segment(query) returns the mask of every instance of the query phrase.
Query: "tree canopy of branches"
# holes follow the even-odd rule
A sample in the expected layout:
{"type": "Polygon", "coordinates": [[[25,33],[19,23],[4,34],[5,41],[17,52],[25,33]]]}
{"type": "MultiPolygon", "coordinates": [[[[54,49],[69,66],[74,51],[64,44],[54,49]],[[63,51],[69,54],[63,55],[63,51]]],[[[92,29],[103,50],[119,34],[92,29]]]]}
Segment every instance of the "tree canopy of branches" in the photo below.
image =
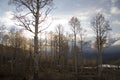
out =
{"type": "Polygon", "coordinates": [[[99,75],[101,75],[102,69],[102,55],[104,46],[106,42],[108,30],[109,32],[111,29],[108,22],[103,15],[104,14],[98,13],[93,19],[91,23],[92,25],[92,30],[94,31],[96,40],[95,42],[95,46],[98,52],[99,58],[99,67],[100,65],[99,70],[99,75]]]}
{"type": "Polygon", "coordinates": [[[80,22],[77,17],[72,17],[69,22],[70,26],[71,24],[71,29],[73,33],[74,37],[74,59],[75,69],[76,74],[77,72],[77,58],[76,45],[76,36],[80,27],[80,22]]]}

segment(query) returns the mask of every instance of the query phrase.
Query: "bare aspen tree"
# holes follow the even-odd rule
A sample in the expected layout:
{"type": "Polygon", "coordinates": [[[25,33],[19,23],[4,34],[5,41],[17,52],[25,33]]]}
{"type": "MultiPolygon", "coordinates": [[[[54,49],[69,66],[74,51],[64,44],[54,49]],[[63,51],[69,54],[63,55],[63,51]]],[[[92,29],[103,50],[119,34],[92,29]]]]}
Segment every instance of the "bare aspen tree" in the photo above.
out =
{"type": "Polygon", "coordinates": [[[83,52],[83,48],[85,37],[86,39],[86,35],[85,32],[87,31],[82,28],[79,29],[79,33],[80,45],[80,50],[81,48],[80,52],[82,53],[83,52]]]}
{"type": "Polygon", "coordinates": [[[80,44],[80,51],[79,58],[80,62],[79,60],[80,64],[80,66],[82,72],[82,68],[84,64],[83,61],[83,48],[85,41],[85,39],[87,35],[86,34],[86,30],[81,27],[78,29],[79,38],[80,44]]]}
{"type": "Polygon", "coordinates": [[[52,56],[53,52],[53,47],[52,49],[53,45],[53,32],[51,31],[49,32],[50,40],[50,47],[51,53],[51,57],[53,57],[53,54],[52,56]]]}
{"type": "Polygon", "coordinates": [[[56,31],[58,35],[58,64],[60,69],[60,67],[61,63],[60,65],[61,59],[62,53],[61,55],[62,49],[61,51],[62,47],[62,44],[61,46],[62,39],[61,35],[63,34],[63,30],[64,30],[62,25],[59,24],[56,29],[56,31]]]}
{"type": "Polygon", "coordinates": [[[74,59],[75,63],[74,61],[75,69],[76,74],[78,71],[78,67],[77,62],[78,64],[77,59],[77,57],[76,46],[77,48],[76,43],[76,36],[78,32],[78,30],[80,27],[80,22],[77,17],[72,17],[69,22],[70,26],[71,24],[71,29],[73,33],[74,37],[74,55],[75,61],[74,59]]]}
{"type": "Polygon", "coordinates": [[[97,14],[96,15],[93,19],[91,23],[92,27],[93,32],[94,30],[96,40],[95,43],[96,48],[98,53],[98,59],[99,57],[98,62],[99,60],[98,64],[99,62],[99,71],[98,75],[101,76],[102,72],[102,57],[104,46],[106,43],[107,34],[110,29],[111,31],[111,29],[108,22],[103,15],[104,14],[99,13],[97,14]]]}
{"type": "Polygon", "coordinates": [[[68,43],[66,36],[64,34],[64,29],[62,25],[58,25],[56,29],[57,36],[58,50],[58,60],[59,70],[63,70],[64,69],[66,64],[67,64],[67,57],[68,49],[68,45],[67,41],[68,43]]]}
{"type": "Polygon", "coordinates": [[[53,47],[53,32],[51,30],[49,33],[49,37],[50,43],[49,41],[50,49],[50,61],[51,59],[50,65],[53,66],[53,60],[54,56],[53,47]]]}
{"type": "Polygon", "coordinates": [[[68,55],[70,47],[69,48],[69,43],[70,39],[69,41],[70,37],[69,39],[69,34],[70,33],[66,32],[64,40],[65,45],[64,45],[63,49],[65,49],[64,54],[64,64],[66,68],[68,65],[68,55]]]}
{"type": "Polygon", "coordinates": [[[58,49],[58,38],[56,34],[54,32],[53,39],[53,47],[54,59],[54,65],[58,64],[57,63],[57,61],[58,57],[57,59],[58,49]]]}
{"type": "Polygon", "coordinates": [[[42,32],[41,31],[45,30],[46,28],[45,26],[43,29],[43,25],[40,25],[43,23],[50,12],[52,8],[51,9],[51,4],[53,0],[10,0],[11,5],[12,4],[15,4],[16,5],[17,13],[15,15],[15,20],[16,18],[19,22],[19,26],[25,27],[26,29],[27,30],[33,33],[34,35],[34,65],[35,69],[34,74],[34,80],[38,80],[38,74],[39,70],[38,65],[38,54],[39,56],[38,52],[39,54],[38,47],[38,34],[42,32]]]}
{"type": "Polygon", "coordinates": [[[48,38],[47,34],[48,34],[45,30],[45,35],[44,33],[45,37],[45,42],[44,46],[45,50],[44,52],[45,56],[45,59],[48,60],[48,54],[47,56],[48,50],[47,51],[48,45],[48,40],[47,36],[48,38]]]}

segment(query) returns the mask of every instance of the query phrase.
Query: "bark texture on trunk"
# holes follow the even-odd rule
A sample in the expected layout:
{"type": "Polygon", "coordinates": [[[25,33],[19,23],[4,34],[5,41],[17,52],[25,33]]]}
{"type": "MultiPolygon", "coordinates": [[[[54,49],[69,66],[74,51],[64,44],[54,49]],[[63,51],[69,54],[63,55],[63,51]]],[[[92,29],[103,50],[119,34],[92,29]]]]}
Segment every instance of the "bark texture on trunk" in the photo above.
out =
{"type": "Polygon", "coordinates": [[[34,43],[34,69],[35,67],[34,74],[34,80],[39,80],[39,70],[38,59],[39,61],[38,56],[39,52],[38,51],[38,29],[39,25],[38,27],[39,23],[39,10],[40,8],[39,4],[39,0],[37,0],[37,4],[36,8],[37,8],[35,19],[35,30],[34,43]]]}

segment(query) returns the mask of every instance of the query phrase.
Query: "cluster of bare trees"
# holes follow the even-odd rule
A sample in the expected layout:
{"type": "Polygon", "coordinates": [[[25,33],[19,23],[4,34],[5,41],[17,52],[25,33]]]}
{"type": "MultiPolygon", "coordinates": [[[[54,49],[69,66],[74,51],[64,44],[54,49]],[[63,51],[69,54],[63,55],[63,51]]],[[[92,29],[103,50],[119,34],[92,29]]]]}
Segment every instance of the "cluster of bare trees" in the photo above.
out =
{"type": "MultiPolygon", "coordinates": [[[[64,29],[62,25],[58,25],[56,28],[56,32],[50,32],[47,36],[47,33],[45,33],[45,39],[40,38],[41,34],[42,36],[42,30],[43,32],[46,28],[47,27],[43,27],[42,23],[43,23],[48,15],[52,9],[51,7],[52,1],[53,0],[10,0],[10,3],[15,4],[17,7],[18,14],[15,14],[15,19],[17,19],[19,23],[18,25],[23,27],[27,30],[34,34],[34,36],[33,41],[28,45],[30,45],[29,49],[32,50],[33,48],[34,56],[34,77],[33,75],[34,80],[38,80],[39,79],[39,75],[40,69],[39,71],[39,66],[41,66],[40,61],[43,56],[42,54],[44,53],[45,54],[44,58],[49,60],[47,61],[51,61],[51,65],[54,65],[58,66],[59,70],[60,71],[65,68],[68,63],[69,59],[68,58],[69,54],[68,53],[70,49],[68,44],[70,40],[69,36],[64,34],[64,29]],[[24,10],[27,13],[23,13],[24,10]],[[49,38],[50,40],[47,39],[49,38]]],[[[85,32],[87,32],[81,27],[80,20],[76,17],[72,17],[68,23],[70,24],[71,29],[73,37],[72,36],[73,41],[73,45],[71,51],[73,56],[72,57],[72,65],[74,66],[74,70],[77,75],[78,72],[78,64],[80,61],[80,66],[82,70],[83,64],[83,50],[84,42],[86,34],[85,32]],[[77,44],[78,40],[80,43],[80,48],[77,46],[78,42],[77,44]]],[[[110,29],[110,27],[107,20],[105,18],[101,13],[98,13],[93,19],[91,23],[92,24],[91,27],[95,34],[96,41],[95,42],[95,46],[98,52],[99,56],[99,62],[100,66],[99,73],[101,76],[102,68],[102,55],[103,49],[107,39],[107,33],[110,29]]],[[[4,37],[2,32],[1,31],[0,38],[0,42],[7,46],[12,46],[16,48],[22,48],[24,49],[28,46],[24,44],[28,43],[27,42],[26,38],[22,37],[20,32],[15,30],[16,29],[11,29],[9,35],[4,35],[4,37]]],[[[2,30],[4,30],[4,27],[1,27],[2,30]]]]}
{"type": "Polygon", "coordinates": [[[98,13],[93,19],[91,23],[92,27],[93,32],[94,31],[96,41],[95,39],[95,48],[97,49],[98,57],[99,71],[99,77],[101,75],[102,71],[102,56],[104,48],[105,47],[108,45],[106,44],[108,32],[111,30],[109,23],[105,18],[103,15],[104,14],[98,13]]]}
{"type": "Polygon", "coordinates": [[[7,29],[7,27],[3,26],[1,26],[2,30],[1,28],[0,35],[1,35],[0,38],[1,39],[0,43],[5,46],[10,46],[16,48],[21,48],[25,49],[26,48],[27,38],[24,36],[23,35],[22,30],[20,30],[14,27],[7,29]],[[3,28],[4,28],[4,29],[3,30],[3,28]]]}
{"type": "Polygon", "coordinates": [[[22,30],[20,30],[14,27],[10,28],[4,27],[6,26],[1,26],[1,28],[2,28],[0,32],[1,32],[0,35],[3,35],[1,36],[0,37],[1,41],[0,42],[0,69],[2,70],[9,69],[8,72],[10,69],[11,74],[13,74],[15,69],[15,68],[14,66],[18,64],[19,61],[21,61],[21,59],[25,58],[24,55],[26,54],[24,54],[28,49],[29,51],[29,43],[28,45],[29,40],[24,36],[23,37],[22,30]],[[7,68],[8,65],[9,68],[7,68]],[[21,54],[18,53],[20,52],[21,54]],[[7,66],[5,66],[6,64],[7,66]]]}
{"type": "MultiPolygon", "coordinates": [[[[70,33],[65,34],[64,29],[64,27],[60,24],[56,26],[55,32],[45,32],[38,35],[38,53],[39,51],[38,58],[38,68],[40,69],[41,66],[47,64],[46,66],[51,67],[56,67],[58,70],[60,72],[71,66],[73,66],[72,69],[76,74],[80,73],[78,72],[83,69],[84,65],[83,49],[85,41],[86,34],[85,31],[80,24],[80,22],[78,18],[76,17],[72,17],[68,22],[70,25],[72,33],[73,36],[72,37],[70,33]],[[72,43],[72,47],[70,50],[70,46],[69,43],[72,43]],[[44,35],[45,38],[40,38],[44,35]],[[70,51],[72,54],[71,56],[69,53],[70,51]],[[72,56],[72,58],[69,57],[72,56]],[[79,45],[80,47],[77,46],[79,45]],[[72,60],[72,64],[71,62],[72,60]]],[[[2,27],[0,36],[1,44],[4,44],[2,45],[7,46],[15,48],[14,53],[11,59],[12,63],[11,64],[11,72],[14,71],[14,64],[15,58],[18,53],[17,49],[20,48],[24,50],[28,50],[29,52],[30,63],[28,60],[27,63],[28,63],[32,66],[34,65],[32,64],[34,63],[30,62],[34,60],[34,53],[33,55],[34,49],[34,39],[29,40],[23,36],[22,30],[19,30],[15,28],[11,28],[11,29],[6,31],[9,31],[5,33],[6,29],[3,25],[2,27]]],[[[102,65],[102,53],[104,49],[106,42],[107,38],[107,34],[110,29],[110,27],[108,23],[105,19],[103,15],[99,13],[100,14],[97,14],[95,18],[94,17],[91,23],[92,23],[92,28],[95,33],[95,39],[96,37],[95,46],[99,54],[98,57],[98,64],[102,65]],[[102,19],[104,20],[101,20],[102,19]]],[[[99,75],[101,75],[102,69],[102,67],[99,67],[99,75]]],[[[30,69],[33,67],[28,68],[30,69]]]]}

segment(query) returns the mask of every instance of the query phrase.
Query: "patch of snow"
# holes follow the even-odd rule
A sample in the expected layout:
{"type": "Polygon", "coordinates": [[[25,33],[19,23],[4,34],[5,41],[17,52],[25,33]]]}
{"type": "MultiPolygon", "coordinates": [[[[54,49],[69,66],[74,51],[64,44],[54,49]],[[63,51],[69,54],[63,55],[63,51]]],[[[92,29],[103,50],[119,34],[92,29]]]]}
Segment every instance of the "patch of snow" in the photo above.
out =
{"type": "Polygon", "coordinates": [[[120,45],[120,40],[117,41],[112,44],[112,46],[116,46],[120,45]]]}

